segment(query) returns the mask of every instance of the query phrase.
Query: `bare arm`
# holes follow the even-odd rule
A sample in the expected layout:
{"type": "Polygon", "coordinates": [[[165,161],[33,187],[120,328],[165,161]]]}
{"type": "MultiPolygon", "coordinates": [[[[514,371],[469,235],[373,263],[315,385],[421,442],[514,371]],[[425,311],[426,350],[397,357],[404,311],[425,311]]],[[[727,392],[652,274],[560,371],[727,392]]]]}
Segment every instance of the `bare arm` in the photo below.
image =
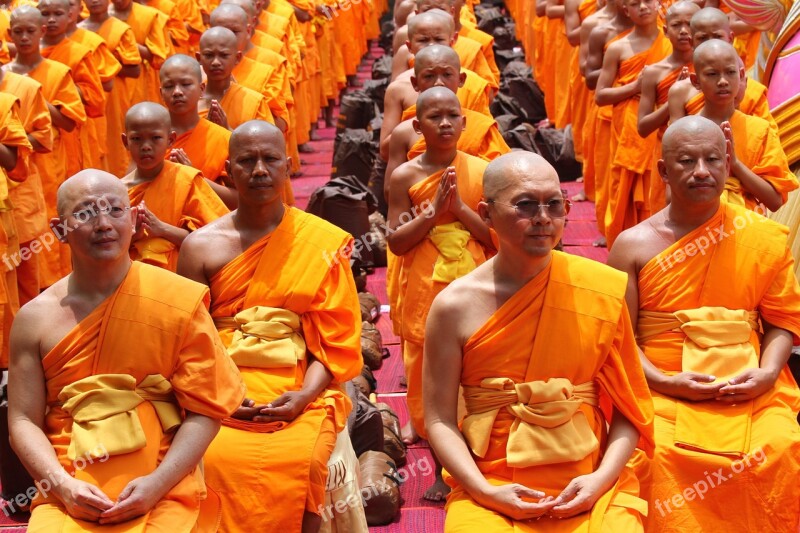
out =
{"type": "Polygon", "coordinates": [[[398,50],[392,60],[392,68],[391,81],[395,80],[397,76],[409,69],[409,59],[411,55],[407,47],[403,44],[398,50]]]}
{"type": "Polygon", "coordinates": [[[603,59],[603,64],[597,84],[595,95],[595,100],[598,106],[613,105],[639,94],[641,87],[641,75],[637,77],[635,81],[616,87],[613,86],[617,78],[620,59],[620,52],[619,47],[612,45],[607,51],[603,59]]]}
{"type": "Polygon", "coordinates": [[[179,275],[210,287],[210,282],[205,270],[205,258],[208,254],[201,244],[202,235],[196,234],[187,237],[180,249],[176,271],[179,275]]]}
{"type": "MultiPolygon", "coordinates": [[[[410,186],[408,171],[404,165],[394,171],[390,178],[390,183],[388,217],[388,227],[391,233],[387,232],[387,243],[393,253],[398,256],[402,256],[409,251],[426,237],[435,224],[438,213],[446,212],[448,205],[444,202],[449,195],[449,186],[446,194],[441,179],[435,202],[434,210],[432,217],[422,213],[401,225],[401,217],[405,218],[412,214],[412,203],[408,195],[408,190],[410,186]]],[[[410,162],[405,165],[413,164],[410,162]]]]}
{"type": "Polygon", "coordinates": [[[217,183],[206,178],[206,181],[223,202],[229,210],[235,210],[238,206],[238,194],[236,190],[221,184],[217,183]]]}
{"type": "Polygon", "coordinates": [[[669,109],[668,105],[663,105],[655,110],[657,95],[657,87],[660,80],[658,78],[659,70],[652,68],[645,70],[642,76],[641,89],[641,93],[638,110],[638,132],[641,137],[646,137],[655,131],[668,121],[669,117],[669,109]]]}
{"type": "Polygon", "coordinates": [[[142,59],[142,61],[147,61],[151,62],[152,61],[154,56],[153,55],[151,51],[144,45],[140,44],[136,45],[138,46],[139,52],[142,59]]]}
{"type": "Polygon", "coordinates": [[[595,28],[591,33],[589,37],[587,51],[584,76],[587,86],[590,90],[595,90],[604,62],[604,50],[606,33],[599,28],[595,28]]]}
{"type": "Polygon", "coordinates": [[[395,128],[401,121],[403,111],[402,106],[402,94],[399,85],[392,83],[387,89],[384,99],[384,113],[380,136],[380,156],[385,161],[389,161],[389,139],[395,128]]]}
{"type": "Polygon", "coordinates": [[[389,193],[391,180],[390,179],[394,170],[404,163],[408,161],[409,136],[417,135],[408,125],[404,123],[396,127],[393,134],[389,137],[387,167],[385,172],[384,187],[384,195],[387,203],[389,199],[389,193]]]}
{"type": "Polygon", "coordinates": [[[128,78],[139,78],[141,74],[141,64],[131,65],[122,64],[122,68],[118,74],[119,77],[128,78]]]}
{"type": "Polygon", "coordinates": [[[536,16],[540,17],[542,16],[546,16],[547,4],[547,0],[536,0],[535,3],[535,8],[536,16]]]}
{"type": "Polygon", "coordinates": [[[8,146],[4,144],[0,143],[0,166],[4,169],[9,171],[15,168],[17,164],[17,148],[8,146]]]}
{"type": "Polygon", "coordinates": [[[305,373],[302,389],[298,391],[287,391],[261,409],[259,414],[253,417],[254,422],[292,421],[303,412],[307,405],[318,398],[323,391],[332,381],[334,375],[319,361],[310,356],[312,360],[305,373]]]}
{"type": "Polygon", "coordinates": [[[28,134],[27,136],[28,140],[32,147],[33,151],[40,153],[47,153],[51,151],[42,146],[40,142],[32,135],[28,134]]]}
{"type": "Polygon", "coordinates": [[[692,84],[686,79],[675,82],[668,92],[668,102],[669,122],[674,122],[686,115],[685,105],[693,88],[692,84]]]}
{"type": "Polygon", "coordinates": [[[551,19],[565,18],[565,8],[562,0],[546,0],[546,7],[545,12],[547,17],[551,19]]]}
{"type": "Polygon", "coordinates": [[[578,13],[579,0],[565,0],[564,5],[564,16],[567,40],[569,41],[570,45],[574,47],[580,45],[581,22],[579,12],[578,13]]]}
{"type": "Polygon", "coordinates": [[[65,116],[59,109],[48,102],[48,107],[51,117],[51,121],[54,127],[69,132],[73,131],[76,125],[75,121],[65,116]]]}

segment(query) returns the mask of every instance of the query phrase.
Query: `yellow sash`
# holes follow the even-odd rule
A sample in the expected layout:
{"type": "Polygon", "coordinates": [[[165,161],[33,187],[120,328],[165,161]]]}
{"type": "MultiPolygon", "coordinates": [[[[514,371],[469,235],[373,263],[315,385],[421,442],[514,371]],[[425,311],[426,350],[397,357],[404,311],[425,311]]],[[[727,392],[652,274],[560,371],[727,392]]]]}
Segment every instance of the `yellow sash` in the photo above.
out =
{"type": "Polygon", "coordinates": [[[134,251],[132,259],[137,260],[162,267],[168,265],[169,261],[167,254],[176,248],[175,244],[163,238],[157,237],[149,237],[137,241],[132,244],[134,251]]]}
{"type": "Polygon", "coordinates": [[[237,313],[235,317],[214,319],[218,329],[230,327],[236,328],[227,353],[239,367],[268,368],[276,368],[295,367],[300,360],[304,360],[306,356],[306,345],[301,333],[301,316],[289,310],[260,306],[256,306],[237,313]]]}
{"type": "Polygon", "coordinates": [[[467,243],[472,237],[471,233],[459,222],[454,222],[436,226],[430,230],[429,237],[439,252],[439,256],[435,264],[432,279],[435,282],[449,283],[465,275],[475,269],[476,265],[473,257],[467,248],[467,243]]]}

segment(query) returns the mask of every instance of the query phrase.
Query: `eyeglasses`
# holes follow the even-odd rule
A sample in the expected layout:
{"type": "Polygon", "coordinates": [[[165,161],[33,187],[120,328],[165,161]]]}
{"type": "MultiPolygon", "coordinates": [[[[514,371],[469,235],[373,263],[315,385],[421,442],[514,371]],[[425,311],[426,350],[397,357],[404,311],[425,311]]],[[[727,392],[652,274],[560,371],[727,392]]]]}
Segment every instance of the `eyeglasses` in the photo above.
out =
{"type": "Polygon", "coordinates": [[[95,220],[100,214],[109,216],[118,219],[123,217],[126,213],[130,211],[131,207],[122,207],[105,205],[101,207],[95,205],[79,211],[73,212],[72,215],[80,223],[84,223],[95,220]]]}
{"type": "Polygon", "coordinates": [[[540,211],[543,207],[550,218],[564,218],[569,212],[572,204],[569,200],[563,199],[554,199],[545,203],[541,203],[531,200],[522,200],[514,204],[508,204],[491,200],[486,201],[490,204],[497,204],[515,208],[518,218],[534,218],[540,211]]]}

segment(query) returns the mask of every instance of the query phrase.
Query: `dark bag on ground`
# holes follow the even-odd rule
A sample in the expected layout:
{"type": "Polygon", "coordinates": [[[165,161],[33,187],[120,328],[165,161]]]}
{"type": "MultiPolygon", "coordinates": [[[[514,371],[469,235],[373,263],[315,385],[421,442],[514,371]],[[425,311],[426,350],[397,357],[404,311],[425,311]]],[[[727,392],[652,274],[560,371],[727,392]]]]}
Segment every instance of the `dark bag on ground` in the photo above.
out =
{"type": "Polygon", "coordinates": [[[376,116],[375,104],[371,96],[363,90],[357,90],[342,96],[340,106],[340,113],[337,122],[337,135],[346,129],[368,129],[371,120],[376,116]]]}
{"type": "Polygon", "coordinates": [[[381,415],[377,408],[351,381],[345,384],[346,391],[351,400],[353,407],[348,418],[348,426],[352,445],[357,457],[368,450],[383,451],[383,424],[381,415]]]}
{"type": "Polygon", "coordinates": [[[478,29],[491,35],[496,27],[503,26],[506,22],[506,18],[501,9],[494,7],[484,7],[478,8],[476,5],[475,13],[478,24],[478,29]]]}
{"type": "Polygon", "coordinates": [[[381,304],[377,297],[371,293],[367,292],[359,292],[358,297],[361,309],[361,315],[362,321],[367,321],[374,324],[379,319],[381,312],[381,304]]]}
{"type": "Polygon", "coordinates": [[[520,116],[512,114],[502,114],[504,115],[495,116],[495,120],[501,133],[501,134],[505,136],[505,133],[512,130],[518,126],[522,123],[522,119],[520,116]]]}
{"type": "Polygon", "coordinates": [[[368,526],[378,526],[390,523],[399,512],[401,503],[399,486],[400,480],[397,471],[397,466],[387,454],[375,451],[368,451],[359,456],[359,460],[361,471],[361,493],[368,526]]]}
{"type": "Polygon", "coordinates": [[[385,55],[373,62],[372,69],[372,78],[373,80],[386,78],[387,79],[391,78],[392,68],[392,55],[385,55]]]}
{"type": "Polygon", "coordinates": [[[494,50],[511,50],[520,44],[516,39],[515,32],[515,24],[511,21],[507,21],[503,24],[494,28],[492,35],[494,38],[494,50]]]}
{"type": "Polygon", "coordinates": [[[503,81],[501,89],[501,93],[505,94],[512,98],[524,112],[525,121],[534,124],[546,118],[546,112],[544,102],[544,95],[537,82],[533,79],[532,70],[528,65],[520,61],[513,61],[506,66],[503,71],[503,81]]]}
{"type": "Polygon", "coordinates": [[[392,51],[392,44],[395,27],[393,20],[387,20],[381,23],[381,34],[378,40],[378,44],[384,51],[386,55],[391,55],[392,51]]]}
{"type": "Polygon", "coordinates": [[[538,153],[535,141],[536,128],[531,124],[527,123],[523,123],[510,130],[503,133],[503,137],[509,147],[513,149],[518,149],[530,152],[538,153]]]}
{"type": "Polygon", "coordinates": [[[524,53],[520,50],[509,49],[511,50],[495,50],[495,60],[498,68],[501,72],[505,69],[507,65],[514,61],[524,61],[525,57],[524,53]]]}
{"type": "Polygon", "coordinates": [[[401,428],[398,415],[386,403],[373,401],[376,407],[381,414],[384,426],[384,453],[390,456],[397,466],[401,467],[406,464],[407,458],[407,453],[406,446],[401,437],[401,428]]]}
{"type": "MultiPolygon", "coordinates": [[[[374,211],[369,218],[372,237],[369,243],[372,248],[373,262],[376,267],[382,267],[387,266],[387,246],[385,230],[386,226],[386,222],[384,216],[378,211],[374,211]]],[[[365,245],[368,243],[365,238],[365,245]]]]}
{"type": "Polygon", "coordinates": [[[362,88],[363,92],[369,96],[378,109],[380,113],[384,113],[384,97],[390,81],[388,77],[383,79],[373,80],[364,80],[362,88]]]}
{"type": "Polygon", "coordinates": [[[576,161],[574,155],[574,148],[572,140],[571,125],[564,129],[546,128],[540,128],[536,131],[535,140],[538,153],[543,157],[554,167],[558,174],[560,181],[573,181],[582,175],[582,165],[576,161]]]}
{"type": "Polygon", "coordinates": [[[362,370],[360,375],[355,377],[351,381],[359,391],[368,396],[377,390],[377,382],[371,369],[367,365],[363,365],[362,370]]]}
{"type": "Polygon", "coordinates": [[[382,340],[380,334],[375,325],[365,320],[362,324],[362,329],[360,341],[362,358],[365,366],[373,370],[380,370],[384,358],[382,340]]]}
{"type": "Polygon", "coordinates": [[[333,160],[332,177],[353,175],[357,177],[364,186],[368,184],[374,162],[378,152],[378,143],[374,141],[372,132],[361,129],[347,129],[336,135],[333,160]]]}
{"type": "Polygon", "coordinates": [[[384,217],[388,216],[388,205],[385,198],[384,189],[385,179],[387,179],[386,174],[387,163],[380,157],[376,157],[373,166],[368,185],[378,202],[378,210],[384,217]]]}

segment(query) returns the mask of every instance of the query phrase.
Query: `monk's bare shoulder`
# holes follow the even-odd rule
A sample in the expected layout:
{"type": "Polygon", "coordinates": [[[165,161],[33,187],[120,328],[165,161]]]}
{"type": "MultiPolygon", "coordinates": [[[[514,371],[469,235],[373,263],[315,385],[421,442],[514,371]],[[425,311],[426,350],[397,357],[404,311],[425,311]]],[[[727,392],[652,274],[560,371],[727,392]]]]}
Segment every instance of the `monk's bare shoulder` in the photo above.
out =
{"type": "Polygon", "coordinates": [[[392,185],[406,189],[406,190],[417,182],[426,177],[422,168],[419,162],[419,156],[400,164],[394,171],[391,176],[392,185]]]}
{"type": "Polygon", "coordinates": [[[496,290],[493,274],[493,260],[491,259],[466,275],[452,282],[435,297],[431,310],[431,314],[449,319],[445,322],[450,325],[451,331],[459,341],[462,346],[491,316],[496,310],[496,290]]]}
{"type": "Polygon", "coordinates": [[[70,322],[69,317],[65,317],[62,301],[67,294],[68,277],[65,277],[46,289],[35,298],[22,306],[16,315],[11,332],[12,347],[35,350],[41,357],[60,341],[73,326],[70,322]],[[47,316],[47,320],[42,319],[47,316]]]}
{"type": "Polygon", "coordinates": [[[624,231],[619,235],[610,251],[607,263],[615,268],[631,273],[638,273],[644,265],[669,245],[658,228],[663,228],[666,212],[666,208],[642,222],[624,231]]]}

